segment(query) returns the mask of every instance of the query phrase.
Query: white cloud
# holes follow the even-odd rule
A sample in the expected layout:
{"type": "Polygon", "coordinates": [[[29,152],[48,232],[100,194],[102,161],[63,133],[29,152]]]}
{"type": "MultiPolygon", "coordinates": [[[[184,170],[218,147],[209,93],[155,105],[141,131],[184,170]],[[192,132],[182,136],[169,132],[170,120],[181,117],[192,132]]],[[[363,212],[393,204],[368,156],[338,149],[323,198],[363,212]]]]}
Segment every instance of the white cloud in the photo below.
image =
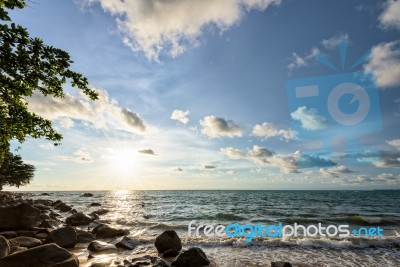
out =
{"type": "Polygon", "coordinates": [[[157,61],[162,53],[175,57],[181,54],[186,50],[188,45],[194,45],[199,43],[199,37],[206,28],[210,26],[214,26],[221,31],[225,30],[237,24],[247,11],[254,10],[264,10],[271,5],[279,5],[282,0],[221,0],[217,1],[211,0],[194,1],[190,0],[171,0],[167,1],[145,0],[126,1],[116,0],[81,0],[87,3],[100,3],[101,7],[107,12],[111,13],[116,19],[119,30],[122,34],[124,44],[128,46],[133,50],[143,52],[148,59],[157,61]]]}
{"type": "Polygon", "coordinates": [[[60,121],[61,125],[72,127],[73,124],[72,119],[79,120],[90,124],[97,128],[106,128],[110,127],[140,134],[144,134],[148,129],[148,127],[138,114],[126,108],[119,107],[117,100],[110,99],[106,91],[97,89],[96,90],[99,94],[99,99],[95,101],[90,100],[89,98],[82,94],[76,97],[68,94],[62,98],[58,98],[47,96],[46,97],[39,93],[35,93],[29,100],[29,110],[38,114],[48,119],[53,120],[60,121]]]}
{"type": "Polygon", "coordinates": [[[38,146],[42,149],[47,150],[53,150],[55,146],[54,145],[53,143],[43,143],[45,144],[41,144],[38,146]]]}
{"type": "Polygon", "coordinates": [[[295,120],[300,121],[303,128],[309,130],[316,130],[326,128],[328,125],[326,121],[325,117],[322,116],[318,114],[318,110],[311,108],[307,109],[306,105],[302,107],[300,107],[295,111],[291,113],[291,117],[295,120]]]}
{"type": "Polygon", "coordinates": [[[289,129],[289,130],[278,129],[276,126],[270,123],[266,122],[265,122],[261,124],[258,124],[253,127],[252,134],[256,136],[265,138],[278,137],[285,140],[290,140],[295,139],[297,133],[293,131],[289,129]]]}
{"type": "Polygon", "coordinates": [[[310,62],[314,59],[316,55],[320,52],[318,48],[312,48],[310,52],[307,54],[303,56],[301,56],[295,52],[293,52],[292,56],[292,60],[290,64],[287,66],[289,71],[289,75],[294,70],[292,69],[308,66],[310,62]]]}
{"type": "Polygon", "coordinates": [[[63,117],[65,118],[60,118],[58,121],[58,122],[62,128],[64,128],[68,129],[73,127],[74,125],[74,124],[73,120],[67,117],[63,117]]]}
{"type": "Polygon", "coordinates": [[[395,184],[399,182],[400,182],[400,175],[397,175],[397,176],[391,173],[381,173],[383,174],[379,174],[376,178],[375,181],[382,182],[389,184],[395,184]]]}
{"type": "Polygon", "coordinates": [[[392,139],[394,140],[386,141],[387,145],[388,144],[395,147],[396,148],[400,150],[400,139],[392,139]]]}
{"type": "Polygon", "coordinates": [[[336,166],[329,168],[321,168],[319,172],[325,176],[330,176],[337,177],[341,174],[352,173],[352,172],[348,167],[341,165],[340,166],[336,166]]]}
{"type": "Polygon", "coordinates": [[[93,161],[93,160],[89,152],[84,148],[81,148],[74,152],[72,156],[59,156],[58,158],[64,161],[71,161],[77,163],[92,163],[93,161]]]}
{"type": "Polygon", "coordinates": [[[346,34],[340,34],[333,36],[327,39],[323,39],[321,42],[321,43],[325,48],[329,49],[333,49],[337,47],[338,47],[339,43],[344,40],[349,40],[349,36],[346,34]]]}
{"type": "Polygon", "coordinates": [[[400,85],[400,42],[395,40],[394,42],[382,43],[375,46],[371,49],[372,54],[370,59],[368,63],[364,65],[365,70],[373,72],[375,75],[377,84],[381,89],[398,86],[400,85]]]}
{"type": "Polygon", "coordinates": [[[189,118],[187,116],[191,113],[188,110],[186,111],[175,109],[172,113],[170,119],[179,121],[184,124],[187,124],[189,122],[189,118]]]}
{"type": "Polygon", "coordinates": [[[388,0],[385,4],[385,5],[384,9],[379,18],[379,20],[383,27],[388,28],[396,28],[400,30],[400,1],[394,0],[388,0]]]}
{"type": "Polygon", "coordinates": [[[232,147],[228,147],[226,148],[222,148],[220,149],[221,153],[222,153],[233,159],[237,159],[244,158],[246,154],[238,149],[232,147]]]}
{"type": "Polygon", "coordinates": [[[202,131],[203,134],[208,136],[212,138],[227,137],[240,137],[243,135],[243,131],[240,126],[235,123],[231,120],[227,120],[211,115],[212,116],[207,116],[202,119],[204,120],[200,120],[200,123],[203,128],[202,131]]]}

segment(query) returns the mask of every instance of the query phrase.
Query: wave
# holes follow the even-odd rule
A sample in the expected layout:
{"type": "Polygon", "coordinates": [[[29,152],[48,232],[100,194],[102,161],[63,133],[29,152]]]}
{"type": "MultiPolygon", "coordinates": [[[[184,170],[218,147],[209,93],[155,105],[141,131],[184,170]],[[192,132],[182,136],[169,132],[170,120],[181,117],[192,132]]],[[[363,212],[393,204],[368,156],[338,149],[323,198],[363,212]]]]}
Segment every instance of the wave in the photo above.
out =
{"type": "Polygon", "coordinates": [[[340,222],[344,222],[359,225],[366,225],[364,226],[373,225],[371,226],[397,225],[398,223],[397,221],[390,218],[387,218],[375,216],[371,216],[353,215],[352,215],[344,217],[340,217],[329,219],[331,221],[340,222]]]}

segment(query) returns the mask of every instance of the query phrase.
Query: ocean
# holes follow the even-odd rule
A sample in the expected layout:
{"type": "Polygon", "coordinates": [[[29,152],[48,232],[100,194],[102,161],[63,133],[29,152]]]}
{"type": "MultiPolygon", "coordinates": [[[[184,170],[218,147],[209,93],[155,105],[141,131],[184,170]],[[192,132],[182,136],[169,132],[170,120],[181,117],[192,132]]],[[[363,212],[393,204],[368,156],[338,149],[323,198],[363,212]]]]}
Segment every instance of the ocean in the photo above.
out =
{"type": "MultiPolygon", "coordinates": [[[[99,202],[103,207],[111,211],[107,214],[100,216],[101,220],[116,227],[129,229],[131,237],[141,244],[132,252],[124,252],[118,255],[104,255],[104,257],[128,257],[133,255],[156,254],[153,243],[156,236],[168,229],[174,229],[182,240],[184,247],[197,246],[202,248],[211,261],[213,266],[269,266],[271,261],[289,261],[294,266],[341,266],[372,266],[393,267],[400,266],[400,191],[393,190],[381,191],[229,191],[222,190],[207,191],[99,191],[91,192],[95,197],[82,197],[83,192],[47,192],[50,196],[43,196],[41,192],[27,192],[30,198],[60,200],[73,206],[77,211],[92,212],[100,207],[89,207],[92,202],[99,202]],[[196,220],[196,224],[225,225],[236,223],[241,225],[298,224],[307,225],[320,223],[324,225],[349,225],[349,229],[380,227],[384,236],[367,237],[351,236],[313,237],[300,235],[296,237],[256,237],[248,243],[244,237],[212,237],[188,235],[188,223],[196,220]]],[[[80,244],[73,250],[78,255],[83,266],[90,266],[86,261],[88,255],[86,249],[87,244],[80,244]]],[[[68,213],[62,215],[67,217],[68,213]]]]}

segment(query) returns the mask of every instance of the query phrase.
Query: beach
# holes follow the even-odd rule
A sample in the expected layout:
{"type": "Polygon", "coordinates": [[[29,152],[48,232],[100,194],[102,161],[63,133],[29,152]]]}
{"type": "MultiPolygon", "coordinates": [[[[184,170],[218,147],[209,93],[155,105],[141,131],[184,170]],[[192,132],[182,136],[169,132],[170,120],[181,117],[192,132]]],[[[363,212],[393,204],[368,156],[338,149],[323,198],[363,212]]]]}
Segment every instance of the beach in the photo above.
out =
{"type": "Polygon", "coordinates": [[[116,235],[105,235],[94,239],[114,245],[121,241],[122,236],[127,236],[132,242],[134,249],[115,248],[94,252],[87,249],[90,242],[81,241],[67,250],[78,258],[81,266],[96,266],[101,263],[105,266],[131,266],[122,263],[143,257],[158,259],[170,266],[174,258],[163,259],[154,244],[157,237],[166,231],[172,230],[176,232],[182,243],[183,250],[193,247],[199,248],[206,254],[211,266],[270,266],[271,262],[289,262],[293,266],[398,266],[400,262],[400,238],[398,234],[400,228],[399,195],[397,191],[216,191],[106,191],[84,192],[28,192],[16,195],[17,203],[25,200],[33,204],[58,203],[58,207],[47,210],[46,214],[58,214],[57,219],[59,223],[53,228],[59,228],[66,225],[65,221],[74,224],[75,229],[82,231],[93,232],[96,226],[103,224],[119,231],[116,235]],[[359,227],[382,227],[384,236],[368,237],[353,236],[348,238],[332,237],[307,237],[303,236],[279,238],[257,236],[248,243],[244,237],[208,237],[204,235],[197,236],[188,234],[188,226],[191,222],[195,224],[226,225],[233,223],[244,224],[302,223],[306,225],[320,222],[326,224],[349,224],[350,228],[359,227]],[[96,219],[84,225],[70,221],[71,214],[81,212],[85,214],[99,214],[96,219]]]}

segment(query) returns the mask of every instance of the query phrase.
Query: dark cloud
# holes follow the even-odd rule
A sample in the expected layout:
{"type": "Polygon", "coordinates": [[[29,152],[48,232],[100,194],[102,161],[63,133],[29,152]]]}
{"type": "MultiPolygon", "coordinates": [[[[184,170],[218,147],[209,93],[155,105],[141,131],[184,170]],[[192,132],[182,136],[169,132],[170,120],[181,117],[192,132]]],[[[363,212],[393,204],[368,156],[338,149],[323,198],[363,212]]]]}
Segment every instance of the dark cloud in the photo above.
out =
{"type": "Polygon", "coordinates": [[[157,154],[151,149],[142,149],[144,150],[140,150],[137,152],[144,154],[156,156],[157,154]]]}

